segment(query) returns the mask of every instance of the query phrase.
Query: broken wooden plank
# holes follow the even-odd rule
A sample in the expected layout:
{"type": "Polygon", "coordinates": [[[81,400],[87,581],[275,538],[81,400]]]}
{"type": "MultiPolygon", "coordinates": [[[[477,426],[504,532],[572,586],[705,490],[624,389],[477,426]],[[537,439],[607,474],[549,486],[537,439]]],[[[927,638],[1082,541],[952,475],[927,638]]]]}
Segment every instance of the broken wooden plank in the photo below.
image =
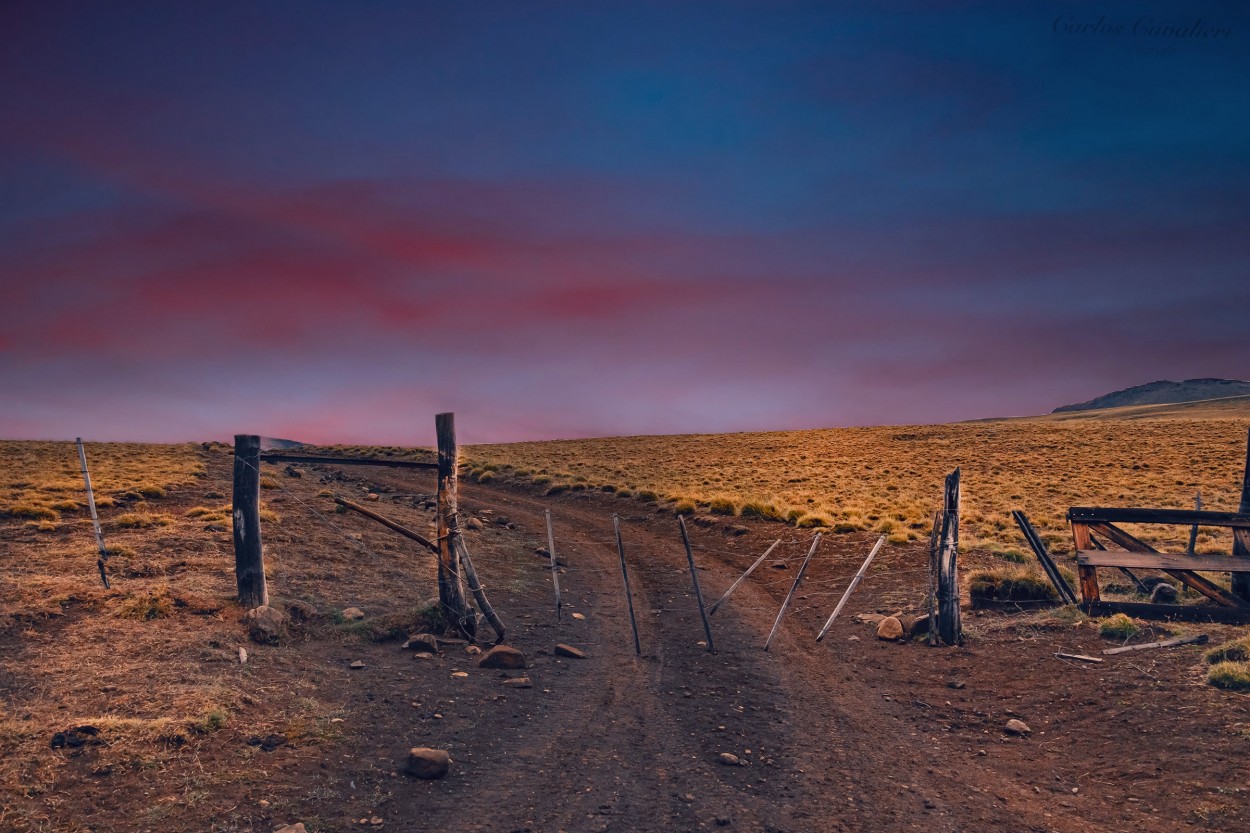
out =
{"type": "Polygon", "coordinates": [[[1155,603],[1098,601],[1099,602],[1084,602],[1079,606],[1084,612],[1092,617],[1102,617],[1120,613],[1142,619],[1173,620],[1199,622],[1215,622],[1233,624],[1241,624],[1250,623],[1250,608],[1206,605],[1159,604],[1155,603]]]}
{"type": "Polygon", "coordinates": [[[1105,661],[1101,658],[1078,654],[1074,654],[1063,652],[1058,652],[1054,655],[1058,658],[1063,659],[1074,660],[1091,663],[1101,663],[1105,661]]]}
{"type": "Polygon", "coordinates": [[[1103,655],[1111,655],[1135,651],[1161,648],[1192,644],[1206,644],[1209,640],[1209,634],[1200,634],[1195,636],[1173,638],[1149,643],[1122,646],[1102,650],[1103,655]]]}
{"type": "Polygon", "coordinates": [[[1235,527],[1250,529],[1250,512],[1222,512],[1170,509],[1143,508],[1079,507],[1071,507],[1066,518],[1071,522],[1084,523],[1144,523],[1235,527]]]}

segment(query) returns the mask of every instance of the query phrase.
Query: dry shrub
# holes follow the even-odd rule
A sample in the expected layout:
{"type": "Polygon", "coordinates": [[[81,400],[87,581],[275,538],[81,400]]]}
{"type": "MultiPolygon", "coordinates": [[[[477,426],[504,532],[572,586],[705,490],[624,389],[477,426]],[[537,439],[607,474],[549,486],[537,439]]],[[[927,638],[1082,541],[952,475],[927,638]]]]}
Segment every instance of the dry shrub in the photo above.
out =
{"type": "Polygon", "coordinates": [[[117,608],[117,615],[124,618],[147,620],[166,618],[172,615],[175,602],[168,586],[161,585],[150,589],[132,594],[125,598],[117,608]]]}

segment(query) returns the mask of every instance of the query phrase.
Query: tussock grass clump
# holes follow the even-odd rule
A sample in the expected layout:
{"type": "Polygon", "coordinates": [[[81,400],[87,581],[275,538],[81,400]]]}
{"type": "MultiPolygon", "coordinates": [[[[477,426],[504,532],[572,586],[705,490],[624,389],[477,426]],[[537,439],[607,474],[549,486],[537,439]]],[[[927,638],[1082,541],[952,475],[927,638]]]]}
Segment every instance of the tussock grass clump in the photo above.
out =
{"type": "Polygon", "coordinates": [[[166,618],[172,615],[174,606],[174,600],[167,586],[160,586],[147,591],[142,591],[126,598],[118,608],[117,615],[123,618],[149,620],[166,618]]]}
{"type": "Polygon", "coordinates": [[[696,510],[696,505],[694,501],[687,499],[681,499],[674,504],[673,509],[677,514],[688,515],[693,514],[696,510]]]}
{"type": "Polygon", "coordinates": [[[222,708],[213,708],[207,710],[198,717],[189,721],[188,729],[197,734],[209,734],[219,730],[225,726],[228,721],[228,712],[222,708]]]}
{"type": "Polygon", "coordinates": [[[1058,598],[1055,590],[1045,578],[1024,570],[1004,569],[975,570],[968,575],[969,593],[974,605],[979,601],[1007,601],[1012,602],[1049,601],[1058,598]]]}
{"type": "Polygon", "coordinates": [[[1230,641],[1208,650],[1205,654],[1206,661],[1210,664],[1215,664],[1223,662],[1237,662],[1241,663],[1250,662],[1250,636],[1240,638],[1230,641]]]}
{"type": "Polygon", "coordinates": [[[803,514],[796,522],[796,527],[802,529],[827,527],[832,524],[832,520],[827,515],[819,514],[803,514]]]}
{"type": "Polygon", "coordinates": [[[260,477],[260,488],[265,489],[277,489],[279,485],[277,481],[272,477],[268,476],[260,477]]]}
{"type": "Polygon", "coordinates": [[[138,494],[145,498],[152,499],[162,498],[166,496],[166,490],[159,486],[152,484],[143,484],[134,489],[138,494]]]}
{"type": "Polygon", "coordinates": [[[660,499],[660,495],[655,491],[647,489],[643,489],[635,492],[635,497],[639,500],[645,502],[658,502],[660,499]]]}
{"type": "Polygon", "coordinates": [[[50,506],[52,509],[63,512],[67,512],[76,511],[81,508],[81,504],[77,501],[68,499],[64,499],[53,502],[50,506]]]}
{"type": "Polygon", "coordinates": [[[20,503],[10,507],[7,511],[7,514],[15,518],[22,518],[36,520],[54,520],[58,518],[57,512],[47,506],[25,503],[20,503]]]}
{"type": "Polygon", "coordinates": [[[1235,691],[1250,691],[1250,662],[1237,662],[1227,661],[1215,664],[1208,671],[1207,680],[1209,684],[1218,688],[1235,691]]]}
{"type": "Polygon", "coordinates": [[[757,518],[765,520],[780,521],[786,520],[784,513],[773,504],[760,501],[747,501],[742,506],[739,513],[740,516],[746,518],[757,518]]]}
{"type": "Polygon", "coordinates": [[[1127,640],[1137,635],[1140,631],[1138,624],[1130,617],[1122,613],[1118,613],[1101,621],[1099,625],[1099,632],[1102,637],[1110,639],[1127,640]]]}
{"type": "Polygon", "coordinates": [[[166,526],[173,522],[168,515],[158,515],[143,513],[125,513],[114,519],[113,524],[117,529],[144,529],[159,526],[166,526]]]}
{"type": "Polygon", "coordinates": [[[737,515],[737,507],[733,500],[726,498],[714,498],[708,502],[709,511],[716,514],[732,516],[737,515]]]}
{"type": "Polygon", "coordinates": [[[495,479],[496,475],[495,471],[487,470],[480,473],[477,477],[477,481],[480,483],[484,483],[489,482],[495,479]]]}
{"type": "Polygon", "coordinates": [[[832,529],[833,533],[842,534],[851,533],[860,531],[864,528],[860,524],[848,522],[838,522],[833,524],[832,529]]]}

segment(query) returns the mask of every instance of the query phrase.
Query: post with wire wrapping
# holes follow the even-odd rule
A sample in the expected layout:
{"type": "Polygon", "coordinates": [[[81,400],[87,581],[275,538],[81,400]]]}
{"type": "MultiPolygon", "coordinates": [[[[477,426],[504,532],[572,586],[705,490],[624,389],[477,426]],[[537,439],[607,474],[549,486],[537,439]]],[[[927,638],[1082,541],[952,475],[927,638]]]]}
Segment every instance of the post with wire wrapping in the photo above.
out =
{"type": "Polygon", "coordinates": [[[476,615],[468,607],[455,546],[455,537],[459,534],[458,521],[458,450],[455,433],[454,413],[442,413],[435,416],[438,454],[437,487],[437,529],[438,563],[437,577],[441,609],[446,621],[471,641],[476,635],[476,615]]]}
{"type": "Polygon", "coordinates": [[[246,609],[268,605],[268,595],[264,570],[259,507],[260,475],[260,437],[256,435],[235,435],[232,510],[238,601],[246,609]]]}

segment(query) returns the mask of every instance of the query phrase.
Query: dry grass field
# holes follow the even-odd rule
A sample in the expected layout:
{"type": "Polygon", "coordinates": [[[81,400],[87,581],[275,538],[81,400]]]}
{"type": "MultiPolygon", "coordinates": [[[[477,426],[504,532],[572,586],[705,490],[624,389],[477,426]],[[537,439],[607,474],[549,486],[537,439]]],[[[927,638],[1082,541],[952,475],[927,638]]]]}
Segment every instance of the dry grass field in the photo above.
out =
{"type": "MultiPolygon", "coordinates": [[[[1024,546],[1009,511],[1023,509],[1055,553],[1072,550],[1065,514],[1069,506],[1137,506],[1192,508],[1195,493],[1200,491],[1207,510],[1235,510],[1239,499],[1250,414],[1250,401],[1234,406],[1158,406],[1046,417],[921,426],[892,426],[761,433],[617,438],[473,446],[468,454],[474,475],[499,472],[532,478],[555,491],[586,488],[605,490],[630,498],[667,501],[727,514],[773,518],[804,526],[830,527],[834,532],[881,531],[899,543],[927,536],[939,503],[943,475],[959,465],[963,474],[961,544],[1014,557],[1024,546]]],[[[1224,530],[1203,529],[1198,540],[1199,552],[1228,552],[1232,537],[1224,530]]],[[[1139,531],[1155,544],[1184,547],[1185,529],[1154,528],[1139,531]]]]}

